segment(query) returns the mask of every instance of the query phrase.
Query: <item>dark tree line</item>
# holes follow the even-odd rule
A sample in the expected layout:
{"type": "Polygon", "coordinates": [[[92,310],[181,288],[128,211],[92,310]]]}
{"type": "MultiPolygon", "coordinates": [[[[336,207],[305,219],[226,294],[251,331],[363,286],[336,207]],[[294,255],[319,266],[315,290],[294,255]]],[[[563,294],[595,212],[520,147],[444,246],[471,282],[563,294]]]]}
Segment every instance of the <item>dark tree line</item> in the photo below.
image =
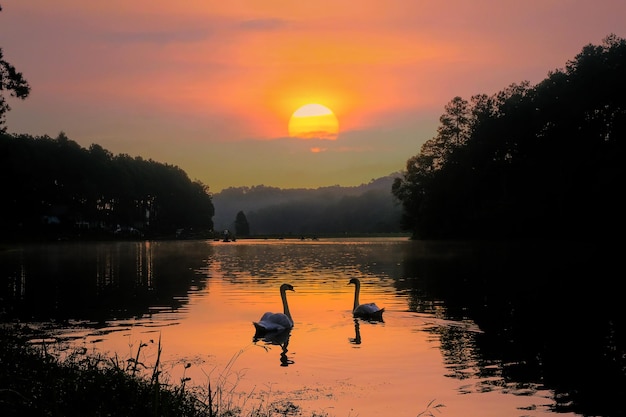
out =
{"type": "Polygon", "coordinates": [[[532,87],[526,82],[512,85],[492,96],[476,95],[468,101],[456,96],[445,108],[436,136],[425,143],[418,154],[407,161],[406,170],[393,184],[392,192],[403,204],[403,227],[412,232],[414,238],[427,239],[458,238],[563,238],[620,236],[624,223],[624,145],[626,138],[626,41],[610,34],[600,46],[588,45],[562,69],[550,72],[545,80],[532,87]]]}
{"type": "Polygon", "coordinates": [[[214,209],[208,187],[197,181],[191,181],[183,170],[174,166],[123,154],[115,155],[94,143],[87,150],[61,133],[57,138],[2,134],[0,136],[0,180],[3,186],[0,208],[0,232],[5,239],[16,239],[33,237],[80,236],[100,236],[109,234],[152,236],[171,236],[192,230],[198,233],[212,231],[212,220],[214,209]]]}

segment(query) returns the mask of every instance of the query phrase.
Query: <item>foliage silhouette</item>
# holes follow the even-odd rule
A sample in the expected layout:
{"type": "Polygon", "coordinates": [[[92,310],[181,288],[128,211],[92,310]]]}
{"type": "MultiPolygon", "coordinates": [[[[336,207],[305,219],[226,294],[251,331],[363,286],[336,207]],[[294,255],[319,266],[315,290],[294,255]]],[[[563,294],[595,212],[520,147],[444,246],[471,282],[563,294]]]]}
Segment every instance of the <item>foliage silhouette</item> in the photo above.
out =
{"type": "Polygon", "coordinates": [[[237,236],[249,236],[250,232],[250,228],[246,217],[244,212],[240,210],[237,214],[235,221],[235,232],[237,236]]]}
{"type": "Polygon", "coordinates": [[[414,238],[429,239],[450,238],[517,238],[536,237],[565,238],[610,236],[623,229],[624,202],[620,195],[623,188],[624,166],[621,160],[624,151],[626,121],[626,41],[610,34],[600,46],[588,45],[562,69],[551,72],[545,80],[533,87],[527,82],[512,85],[492,96],[476,95],[469,102],[457,96],[446,106],[437,135],[422,146],[420,153],[407,161],[405,171],[394,181],[392,192],[403,204],[403,228],[412,232],[414,238]]]}
{"type": "Polygon", "coordinates": [[[191,181],[183,170],[174,166],[123,154],[115,155],[95,143],[85,150],[61,132],[57,138],[0,134],[0,178],[5,185],[4,202],[0,207],[0,230],[5,239],[37,238],[106,237],[160,237],[212,231],[213,204],[207,186],[198,181],[191,181]]]}
{"type": "MultiPolygon", "coordinates": [[[[2,48],[0,48],[0,133],[6,132],[5,119],[5,114],[12,109],[7,102],[3,92],[8,91],[10,96],[21,99],[27,98],[30,92],[30,86],[21,73],[16,70],[14,66],[4,59],[2,48]]],[[[2,7],[0,5],[0,11],[2,11],[2,7]]]]}

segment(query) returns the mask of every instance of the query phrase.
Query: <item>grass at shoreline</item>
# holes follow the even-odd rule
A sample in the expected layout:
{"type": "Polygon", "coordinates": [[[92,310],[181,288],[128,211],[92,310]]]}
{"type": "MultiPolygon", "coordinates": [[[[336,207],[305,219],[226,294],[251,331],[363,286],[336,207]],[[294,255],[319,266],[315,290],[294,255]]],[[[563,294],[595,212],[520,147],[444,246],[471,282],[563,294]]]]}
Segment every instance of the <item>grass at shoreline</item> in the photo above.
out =
{"type": "Polygon", "coordinates": [[[2,349],[0,355],[0,406],[4,416],[36,415],[41,416],[211,416],[202,404],[179,388],[170,387],[136,377],[122,364],[97,356],[88,357],[77,352],[60,361],[45,345],[37,346],[28,343],[35,336],[45,337],[29,327],[17,325],[13,327],[1,327],[0,334],[2,349]]]}
{"type": "MultiPolygon", "coordinates": [[[[161,417],[332,417],[326,412],[305,414],[299,406],[288,400],[271,401],[265,396],[253,404],[249,403],[251,394],[241,403],[236,402],[232,391],[224,387],[223,375],[218,378],[216,387],[208,383],[206,392],[188,389],[185,385],[186,379],[182,378],[179,384],[170,384],[161,372],[160,358],[161,346],[159,341],[158,354],[154,364],[150,366],[139,362],[141,345],[133,358],[123,359],[87,353],[84,348],[61,352],[55,340],[42,331],[25,325],[0,323],[0,409],[3,417],[31,416],[54,417],[101,417],[108,416],[161,417]],[[140,367],[150,372],[140,372],[140,367]]],[[[432,417],[445,405],[435,404],[433,399],[417,417],[432,417]]]]}
{"type": "MultiPolygon", "coordinates": [[[[301,408],[287,400],[274,403],[261,400],[245,411],[222,392],[222,387],[209,385],[206,396],[185,388],[185,378],[177,385],[169,384],[161,373],[159,359],[149,367],[149,377],[139,377],[138,368],[147,366],[132,358],[123,360],[91,354],[78,350],[63,354],[64,360],[54,350],[54,341],[35,345],[29,342],[34,339],[47,340],[45,333],[24,325],[0,325],[0,407],[3,417],[32,415],[41,416],[85,417],[89,416],[180,417],[271,417],[302,416],[301,408]]],[[[312,413],[310,417],[330,417],[326,414],[312,413]]]]}

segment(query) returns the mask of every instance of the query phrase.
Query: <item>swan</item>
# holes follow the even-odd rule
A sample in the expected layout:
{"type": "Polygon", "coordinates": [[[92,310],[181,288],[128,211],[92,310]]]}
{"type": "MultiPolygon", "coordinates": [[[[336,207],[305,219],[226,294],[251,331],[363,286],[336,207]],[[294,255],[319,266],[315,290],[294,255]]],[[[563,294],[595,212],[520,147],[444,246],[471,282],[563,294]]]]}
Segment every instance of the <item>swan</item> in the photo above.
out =
{"type": "Polygon", "coordinates": [[[384,311],[384,308],[380,308],[374,303],[365,303],[361,304],[359,303],[360,285],[360,280],[357,278],[353,278],[349,281],[348,285],[353,284],[355,285],[355,289],[353,311],[353,316],[371,320],[375,320],[382,321],[382,315],[384,311]]]}
{"type": "Polygon", "coordinates": [[[253,322],[253,324],[256,330],[256,335],[263,335],[270,332],[279,332],[293,328],[294,324],[288,305],[286,294],[286,290],[295,291],[293,285],[285,283],[280,286],[280,291],[283,307],[283,313],[277,313],[267,312],[263,314],[259,321],[253,322]]]}

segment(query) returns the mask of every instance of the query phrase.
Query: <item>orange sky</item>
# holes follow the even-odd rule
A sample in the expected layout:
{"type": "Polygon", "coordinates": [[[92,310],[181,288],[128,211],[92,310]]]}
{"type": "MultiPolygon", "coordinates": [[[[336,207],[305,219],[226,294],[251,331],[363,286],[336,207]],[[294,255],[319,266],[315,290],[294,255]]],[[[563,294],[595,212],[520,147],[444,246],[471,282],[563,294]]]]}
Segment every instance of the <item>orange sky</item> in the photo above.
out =
{"type": "Polygon", "coordinates": [[[124,153],[178,166],[216,192],[231,186],[265,185],[286,188],[361,184],[403,169],[407,159],[418,153],[422,143],[434,136],[445,104],[458,95],[468,100],[473,94],[494,94],[511,84],[527,80],[533,84],[545,79],[551,69],[563,68],[587,43],[598,44],[610,33],[626,38],[626,3],[622,0],[535,0],[511,3],[500,0],[386,0],[296,2],[289,0],[239,1],[188,0],[181,2],[147,0],[98,2],[78,0],[0,0],[0,43],[5,59],[21,71],[33,90],[25,101],[9,100],[7,131],[56,137],[61,131],[85,148],[95,142],[114,153],[124,153]],[[333,109],[339,121],[340,133],[335,141],[301,140],[288,137],[288,119],[299,106],[313,101],[333,109]]]}

